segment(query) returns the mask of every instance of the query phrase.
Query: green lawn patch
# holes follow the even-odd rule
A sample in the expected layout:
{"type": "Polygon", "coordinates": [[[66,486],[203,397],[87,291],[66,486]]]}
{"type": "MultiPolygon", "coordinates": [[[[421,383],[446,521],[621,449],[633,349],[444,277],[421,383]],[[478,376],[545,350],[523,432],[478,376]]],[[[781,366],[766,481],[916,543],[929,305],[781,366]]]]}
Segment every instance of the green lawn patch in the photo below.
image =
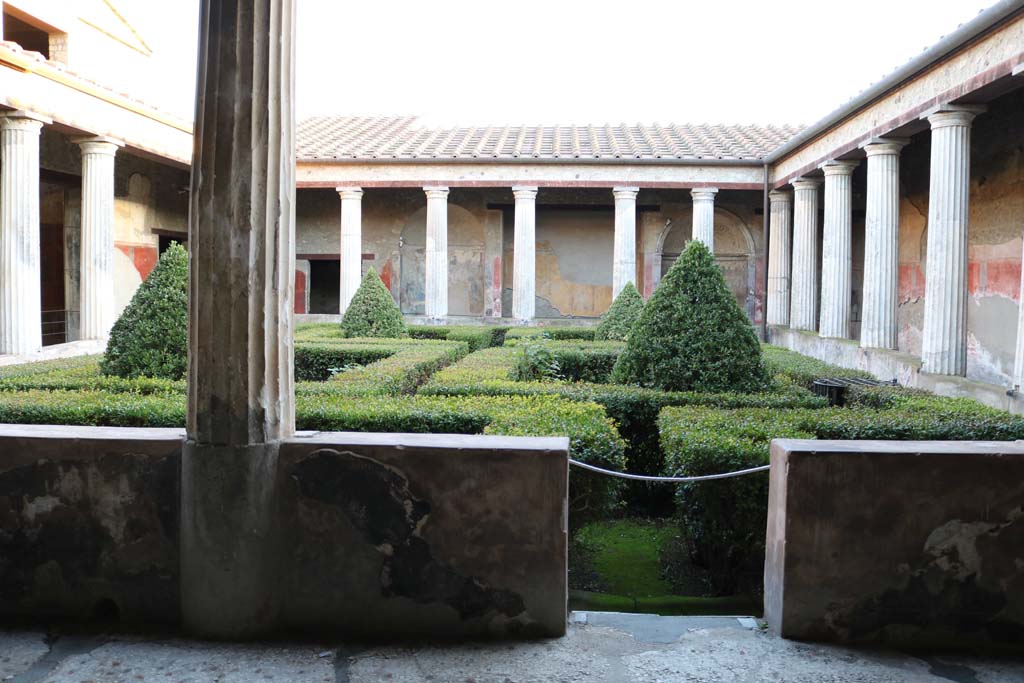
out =
{"type": "Polygon", "coordinates": [[[569,609],[579,611],[604,611],[653,614],[668,616],[751,616],[760,617],[763,612],[763,603],[755,596],[737,596],[712,598],[669,595],[643,598],[639,598],[586,591],[570,590],[569,609]]]}
{"type": "Polygon", "coordinates": [[[581,543],[593,549],[592,561],[595,569],[607,591],[612,594],[646,598],[671,594],[670,584],[663,578],[661,562],[661,549],[677,530],[673,525],[658,521],[637,519],[624,519],[590,524],[580,530],[577,537],[581,543]]]}

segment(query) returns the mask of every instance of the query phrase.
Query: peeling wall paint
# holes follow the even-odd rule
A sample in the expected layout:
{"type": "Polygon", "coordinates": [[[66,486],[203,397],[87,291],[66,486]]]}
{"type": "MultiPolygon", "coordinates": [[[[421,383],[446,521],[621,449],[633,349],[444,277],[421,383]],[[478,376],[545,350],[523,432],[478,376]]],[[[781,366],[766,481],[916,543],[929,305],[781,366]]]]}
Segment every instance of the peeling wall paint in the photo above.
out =
{"type": "MultiPolygon", "coordinates": [[[[115,243],[114,266],[116,315],[128,304],[140,284],[157,263],[159,238],[155,230],[187,234],[189,172],[168,167],[120,150],[115,159],[114,237],[115,243]]],[[[81,160],[79,146],[57,131],[46,126],[40,138],[40,166],[44,173],[55,172],[64,176],[50,181],[63,189],[63,196],[41,197],[41,214],[60,212],[64,215],[50,222],[65,224],[65,305],[68,312],[68,340],[77,338],[80,291],[79,287],[81,208],[81,160]]]]}
{"type": "MultiPolygon", "coordinates": [[[[723,191],[715,199],[715,257],[739,305],[755,323],[761,320],[759,296],[763,289],[763,277],[758,275],[763,256],[761,216],[757,214],[761,195],[755,192],[723,191]]],[[[662,192],[657,195],[662,200],[657,211],[643,212],[638,225],[641,260],[641,290],[647,298],[651,295],[664,274],[671,266],[692,237],[692,207],[688,192],[671,193],[662,192]]]]}
{"type": "MultiPolygon", "coordinates": [[[[967,315],[968,347],[967,378],[1006,386],[1012,379],[1021,275],[1022,236],[1024,220],[1024,124],[1019,115],[1024,103],[1024,91],[1016,91],[991,103],[989,111],[975,119],[972,130],[972,143],[968,253],[968,300],[967,315]]],[[[898,302],[899,350],[920,355],[925,291],[930,134],[925,132],[913,137],[901,156],[901,186],[898,302]]]]}
{"type": "MultiPolygon", "coordinates": [[[[538,317],[600,317],[611,304],[614,216],[611,189],[542,188],[538,194],[536,240],[536,309],[538,317]]],[[[452,188],[449,197],[449,310],[452,315],[489,316],[508,315],[511,310],[514,216],[511,188],[452,188]]],[[[364,191],[362,211],[363,266],[374,265],[405,313],[423,313],[425,218],[426,197],[420,188],[369,188],[364,191]]],[[[738,300],[752,318],[759,321],[757,298],[762,287],[756,271],[763,251],[761,243],[760,193],[746,191],[722,191],[716,219],[720,260],[738,300]]],[[[648,296],[661,272],[666,222],[671,226],[670,259],[689,237],[690,202],[687,190],[641,190],[637,236],[637,284],[648,296]]],[[[340,248],[340,203],[334,190],[305,189],[297,191],[297,254],[337,258],[340,248]]]]}

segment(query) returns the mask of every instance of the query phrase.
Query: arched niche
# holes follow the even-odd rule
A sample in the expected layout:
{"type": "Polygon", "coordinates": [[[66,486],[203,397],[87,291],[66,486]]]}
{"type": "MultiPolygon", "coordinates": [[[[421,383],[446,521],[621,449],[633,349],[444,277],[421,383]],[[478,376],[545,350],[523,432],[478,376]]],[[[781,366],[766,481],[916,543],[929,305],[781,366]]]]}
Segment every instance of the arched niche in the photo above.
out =
{"type": "MultiPolygon", "coordinates": [[[[729,287],[740,306],[752,321],[756,302],[755,294],[756,274],[756,244],[748,226],[739,216],[727,209],[716,207],[714,217],[714,253],[716,262],[722,269],[729,287]]],[[[659,279],[674,263],[692,237],[692,211],[669,223],[659,236],[657,255],[660,261],[659,279]]]]}
{"type": "MultiPolygon", "coordinates": [[[[448,202],[448,298],[450,315],[482,316],[484,312],[484,229],[482,221],[464,207],[448,202]]],[[[427,210],[425,204],[409,216],[402,230],[399,243],[399,303],[403,314],[424,315],[426,220],[427,210]]]]}

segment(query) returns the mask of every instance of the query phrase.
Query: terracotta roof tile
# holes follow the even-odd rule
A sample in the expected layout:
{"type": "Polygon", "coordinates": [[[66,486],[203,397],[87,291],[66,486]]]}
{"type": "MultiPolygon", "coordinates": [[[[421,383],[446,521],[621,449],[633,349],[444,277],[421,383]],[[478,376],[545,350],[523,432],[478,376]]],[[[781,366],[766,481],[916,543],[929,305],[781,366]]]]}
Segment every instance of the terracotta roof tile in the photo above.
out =
{"type": "Polygon", "coordinates": [[[313,118],[300,122],[297,132],[297,155],[300,160],[412,160],[453,159],[461,160],[596,159],[628,161],[639,159],[687,160],[724,159],[757,161],[796,134],[800,128],[793,126],[724,125],[682,125],[524,126],[431,128],[419,125],[415,117],[363,117],[330,116],[313,118]]]}

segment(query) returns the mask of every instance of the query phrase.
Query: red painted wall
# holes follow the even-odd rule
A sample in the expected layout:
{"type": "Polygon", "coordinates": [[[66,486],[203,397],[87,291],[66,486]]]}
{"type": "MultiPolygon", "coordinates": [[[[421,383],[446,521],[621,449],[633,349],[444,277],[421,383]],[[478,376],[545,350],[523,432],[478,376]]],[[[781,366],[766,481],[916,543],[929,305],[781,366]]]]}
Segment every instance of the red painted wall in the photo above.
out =
{"type": "Polygon", "coordinates": [[[297,270],[295,272],[294,299],[294,313],[298,314],[302,314],[306,313],[306,276],[303,271],[297,270]]]}
{"type": "Polygon", "coordinates": [[[116,243],[115,246],[131,260],[140,277],[144,280],[154,268],[158,260],[159,254],[156,246],[142,245],[127,243],[116,243]]]}

